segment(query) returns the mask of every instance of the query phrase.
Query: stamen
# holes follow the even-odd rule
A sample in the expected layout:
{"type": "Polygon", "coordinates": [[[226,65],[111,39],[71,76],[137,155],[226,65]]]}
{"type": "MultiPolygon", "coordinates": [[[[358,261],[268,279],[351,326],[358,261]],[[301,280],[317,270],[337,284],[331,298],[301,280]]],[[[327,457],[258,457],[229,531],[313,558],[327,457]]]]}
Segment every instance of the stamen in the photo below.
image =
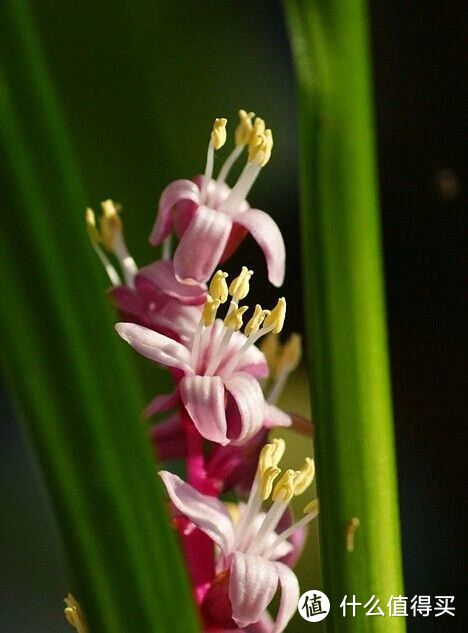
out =
{"type": "Polygon", "coordinates": [[[276,402],[280,395],[291,372],[295,370],[301,360],[302,352],[301,338],[297,333],[292,333],[286,343],[282,348],[276,359],[273,373],[276,379],[266,400],[273,405],[276,402]]]}
{"type": "Polygon", "coordinates": [[[66,606],[64,610],[64,614],[68,622],[80,633],[87,633],[88,630],[83,612],[80,605],[73,595],[69,593],[67,597],[64,600],[66,606]]]}
{"type": "Polygon", "coordinates": [[[306,516],[304,516],[278,535],[274,542],[263,552],[262,556],[268,559],[282,543],[289,539],[298,529],[306,525],[318,516],[319,508],[319,503],[317,498],[307,504],[303,511],[306,516]]]}
{"type": "Polygon", "coordinates": [[[233,305],[236,306],[231,310],[233,302],[231,302],[230,310],[224,320],[224,324],[226,329],[219,342],[215,341],[214,346],[217,347],[215,352],[211,357],[204,375],[210,376],[214,374],[218,367],[226,351],[226,349],[234,332],[240,330],[243,324],[242,316],[249,307],[245,306],[237,307],[237,303],[233,305]]]}
{"type": "Polygon", "coordinates": [[[287,503],[291,500],[294,495],[294,483],[296,475],[295,471],[291,469],[288,469],[277,483],[273,491],[272,497],[273,501],[277,501],[283,503],[287,503]]]}
{"type": "Polygon", "coordinates": [[[276,366],[277,357],[279,356],[279,351],[281,348],[278,335],[271,332],[266,335],[262,341],[259,346],[265,357],[270,371],[270,374],[274,374],[276,366]]]}
{"type": "Polygon", "coordinates": [[[217,184],[224,183],[232,167],[242,152],[245,146],[249,143],[253,129],[252,122],[252,118],[256,115],[252,112],[247,113],[245,110],[239,110],[239,116],[240,122],[235,132],[235,141],[236,145],[222,167],[217,178],[217,184]]]}
{"type": "Polygon", "coordinates": [[[252,141],[249,145],[249,161],[256,164],[261,167],[263,167],[270,161],[273,144],[273,139],[271,130],[267,129],[262,133],[257,134],[256,136],[252,135],[252,141]]]}
{"type": "Polygon", "coordinates": [[[107,274],[113,286],[121,285],[121,280],[116,270],[102,249],[99,244],[102,240],[101,236],[96,226],[95,215],[92,209],[88,208],[86,210],[86,222],[89,239],[107,274]]]}
{"type": "Polygon", "coordinates": [[[249,283],[254,271],[248,269],[247,267],[243,266],[239,275],[231,283],[229,287],[229,292],[236,303],[237,303],[243,299],[248,295],[250,288],[249,283]]]}
{"type": "Polygon", "coordinates": [[[133,287],[134,278],[138,271],[135,262],[129,253],[123,235],[123,227],[122,222],[119,216],[120,207],[111,200],[102,201],[101,206],[103,213],[100,218],[101,236],[102,241],[107,250],[114,253],[120,263],[127,285],[133,287]]]}
{"type": "Polygon", "coordinates": [[[226,134],[226,130],[227,118],[216,118],[214,123],[213,128],[211,135],[211,142],[214,148],[214,149],[218,150],[225,144],[227,135],[226,134]]]}
{"type": "Polygon", "coordinates": [[[260,452],[258,463],[258,472],[261,477],[266,469],[272,466],[277,466],[284,454],[285,450],[285,441],[281,438],[275,438],[272,442],[264,445],[260,452]]]}
{"type": "Polygon", "coordinates": [[[260,304],[256,304],[253,316],[251,318],[248,322],[244,330],[244,334],[248,337],[250,334],[255,333],[259,330],[260,326],[264,320],[266,316],[270,313],[268,310],[263,310],[260,304]]]}
{"type": "Polygon", "coordinates": [[[209,287],[209,291],[212,297],[220,301],[220,303],[226,303],[228,296],[228,288],[226,280],[228,276],[224,271],[218,270],[215,274],[212,279],[209,287]]]}
{"type": "Polygon", "coordinates": [[[207,158],[204,177],[201,192],[201,200],[203,201],[205,198],[209,182],[211,181],[213,171],[214,155],[214,150],[222,147],[226,140],[226,131],[225,127],[228,119],[222,118],[216,118],[213,126],[207,151],[207,158]]]}
{"type": "Polygon", "coordinates": [[[294,496],[298,496],[302,494],[311,484],[314,478],[315,474],[315,467],[314,460],[308,457],[306,457],[304,466],[298,471],[296,471],[296,476],[294,482],[294,496]]]}
{"type": "Polygon", "coordinates": [[[260,484],[260,488],[262,501],[266,501],[269,497],[272,491],[274,481],[281,471],[281,469],[276,466],[268,466],[263,472],[261,476],[260,484]]]}
{"type": "Polygon", "coordinates": [[[286,301],[284,297],[279,298],[276,306],[272,309],[270,313],[265,319],[264,324],[264,328],[271,330],[275,334],[279,334],[283,328],[286,312],[286,301]]]}
{"type": "Polygon", "coordinates": [[[263,336],[272,331],[276,333],[279,333],[283,327],[286,309],[286,302],[284,297],[279,299],[277,304],[273,310],[266,317],[263,323],[263,327],[256,332],[251,333],[243,345],[232,357],[224,367],[226,374],[234,370],[247,349],[263,336]]]}
{"type": "Polygon", "coordinates": [[[230,314],[227,315],[224,321],[225,326],[234,332],[234,331],[238,331],[242,328],[243,324],[243,320],[242,318],[244,313],[248,310],[248,306],[242,306],[232,310],[230,314]]]}
{"type": "Polygon", "coordinates": [[[211,295],[207,295],[204,306],[202,312],[201,321],[205,327],[207,327],[213,324],[216,318],[217,311],[220,305],[220,300],[216,298],[215,300],[211,295]]]}

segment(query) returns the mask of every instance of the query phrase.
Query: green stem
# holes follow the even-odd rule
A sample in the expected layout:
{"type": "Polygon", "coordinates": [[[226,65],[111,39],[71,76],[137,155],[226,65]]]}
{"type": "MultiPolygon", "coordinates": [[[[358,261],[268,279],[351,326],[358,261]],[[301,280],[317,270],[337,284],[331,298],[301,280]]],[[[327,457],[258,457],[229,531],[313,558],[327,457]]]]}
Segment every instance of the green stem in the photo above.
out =
{"type": "Polygon", "coordinates": [[[330,631],[381,631],[387,633],[405,630],[405,618],[388,616],[386,605],[390,597],[400,595],[403,590],[389,367],[387,350],[377,185],[366,3],[362,0],[284,0],[298,82],[301,155],[300,162],[305,290],[316,426],[317,477],[321,506],[321,545],[324,586],[332,604],[332,615],[327,620],[330,631]],[[362,608],[356,618],[343,618],[339,604],[346,594],[350,599],[353,594],[363,604],[373,595],[380,599],[386,617],[366,617],[362,608]],[[354,519],[360,520],[353,539],[347,541],[346,532],[354,519]]]}
{"type": "Polygon", "coordinates": [[[128,357],[112,328],[112,319],[101,292],[98,265],[86,241],[83,216],[85,198],[81,182],[27,4],[22,0],[2,4],[1,19],[7,26],[2,44],[4,68],[0,67],[0,137],[2,141],[2,163],[5,167],[3,211],[0,229],[0,316],[2,324],[2,363],[34,447],[55,509],[72,570],[72,591],[83,605],[91,630],[105,633],[196,631],[197,626],[187,581],[155,474],[155,468],[139,416],[140,394],[128,357]]]}

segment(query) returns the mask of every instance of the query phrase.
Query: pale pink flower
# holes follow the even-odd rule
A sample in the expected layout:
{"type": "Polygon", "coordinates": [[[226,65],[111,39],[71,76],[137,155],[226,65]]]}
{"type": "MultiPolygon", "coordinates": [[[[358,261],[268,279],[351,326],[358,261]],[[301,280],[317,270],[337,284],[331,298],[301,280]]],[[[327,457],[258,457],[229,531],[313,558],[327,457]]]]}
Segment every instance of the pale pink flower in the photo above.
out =
{"type": "MultiPolygon", "coordinates": [[[[133,323],[120,323],[115,326],[120,336],[142,355],[164,366],[172,368],[174,374],[181,376],[174,392],[154,399],[147,408],[146,414],[150,415],[175,408],[180,397],[186,410],[198,431],[204,438],[223,445],[233,442],[242,444],[257,433],[262,426],[288,426],[292,419],[265,400],[259,381],[268,375],[268,368],[264,355],[254,344],[259,338],[272,331],[279,332],[283,325],[286,307],[285,298],[280,298],[277,305],[271,312],[263,310],[257,304],[254,314],[245,327],[245,335],[239,331],[243,325],[242,316],[247,308],[238,304],[249,292],[249,283],[252,272],[243,267],[240,275],[232,283],[227,291],[226,274],[218,270],[210,285],[210,293],[205,303],[200,321],[192,333],[190,343],[186,345],[164,335],[133,323]],[[232,298],[225,320],[216,319],[216,313],[221,303],[226,301],[230,293],[232,298]]],[[[179,429],[177,418],[173,418],[166,423],[169,432],[175,438],[179,429]]]]}
{"type": "Polygon", "coordinates": [[[160,473],[172,502],[180,513],[189,519],[219,547],[219,556],[216,566],[217,576],[205,596],[202,611],[209,623],[222,629],[246,628],[261,621],[279,586],[281,587],[281,598],[276,621],[272,627],[264,629],[276,633],[283,631],[296,609],[299,596],[299,588],[296,576],[282,560],[292,551],[293,545],[289,540],[295,532],[309,522],[317,515],[318,505],[316,501],[309,503],[304,510],[306,515],[296,523],[279,533],[276,530],[294,495],[300,494],[311,484],[314,474],[313,461],[308,459],[300,471],[287,470],[273,488],[274,480],[280,473],[278,463],[284,451],[284,441],[278,439],[265,446],[260,457],[258,471],[246,506],[241,506],[238,521],[233,520],[225,505],[218,499],[202,494],[175,475],[166,471],[160,473]],[[267,512],[261,512],[262,501],[267,500],[272,491],[273,504],[267,512]]]}
{"type": "Polygon", "coordinates": [[[258,118],[251,122],[253,114],[241,111],[241,122],[236,132],[236,146],[221,170],[216,181],[212,178],[214,150],[224,145],[225,135],[220,140],[219,133],[226,119],[217,119],[209,145],[205,175],[191,180],[177,180],[168,185],[161,195],[156,219],[149,241],[155,246],[170,238],[171,233],[175,231],[180,240],[174,254],[175,273],[179,279],[189,282],[205,282],[210,278],[218,264],[228,258],[248,232],[263,250],[267,265],[269,280],[276,286],[282,286],[285,270],[285,246],[280,230],[272,218],[264,211],[252,209],[245,198],[262,168],[269,160],[272,144],[271,130],[265,130],[264,122],[258,118]],[[226,185],[225,180],[231,167],[247,144],[249,151],[248,161],[240,177],[232,189],[226,185]]]}

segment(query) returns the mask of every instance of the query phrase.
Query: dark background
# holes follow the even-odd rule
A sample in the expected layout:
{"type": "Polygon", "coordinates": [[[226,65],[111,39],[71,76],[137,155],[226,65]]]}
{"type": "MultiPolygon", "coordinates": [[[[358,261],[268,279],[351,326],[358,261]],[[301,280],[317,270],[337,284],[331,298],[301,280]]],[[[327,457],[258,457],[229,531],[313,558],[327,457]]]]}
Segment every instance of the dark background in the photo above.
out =
{"type": "MultiPolygon", "coordinates": [[[[406,595],[456,595],[457,618],[407,618],[409,632],[463,631],[464,530],[463,525],[465,445],[463,420],[464,373],[463,318],[465,167],[463,156],[464,17],[461,3],[371,2],[373,52],[383,233],[405,569],[406,595]]],[[[141,264],[152,257],[145,237],[151,225],[160,182],[201,171],[212,116],[233,116],[238,107],[253,108],[271,122],[275,135],[275,157],[251,195],[256,207],[269,209],[284,231],[289,256],[285,292],[289,302],[288,328],[302,331],[297,179],[297,139],[293,74],[279,2],[179,2],[162,9],[154,3],[138,0],[130,10],[125,3],[59,3],[46,1],[33,4],[49,65],[59,93],[93,206],[110,194],[138,213],[137,223],[129,212],[125,217],[129,241],[141,264]],[[171,33],[171,45],[162,46],[161,20],[171,33]],[[185,140],[174,142],[179,125],[185,140]]],[[[68,589],[66,569],[50,509],[35,462],[14,418],[8,394],[2,392],[2,485],[5,509],[0,534],[3,560],[0,630],[7,633],[67,631],[60,612],[60,601],[68,589]]],[[[256,249],[246,241],[235,261],[251,261],[263,273],[256,249]]],[[[255,287],[257,300],[271,302],[276,293],[263,286],[255,287]]],[[[151,379],[143,367],[142,375],[151,396],[151,379]]]]}

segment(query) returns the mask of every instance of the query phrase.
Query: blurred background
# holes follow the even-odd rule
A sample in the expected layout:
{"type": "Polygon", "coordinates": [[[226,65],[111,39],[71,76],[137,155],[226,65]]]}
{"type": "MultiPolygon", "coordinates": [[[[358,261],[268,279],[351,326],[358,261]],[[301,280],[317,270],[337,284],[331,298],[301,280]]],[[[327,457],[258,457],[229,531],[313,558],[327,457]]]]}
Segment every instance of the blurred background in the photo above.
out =
{"type": "MultiPolygon", "coordinates": [[[[462,504],[464,491],[463,410],[463,214],[466,190],[462,159],[462,3],[433,4],[399,1],[372,2],[371,20],[385,266],[394,398],[406,589],[406,595],[456,595],[457,618],[408,618],[408,631],[461,631],[463,562],[462,504]]],[[[254,1],[154,2],[150,0],[57,3],[52,0],[31,3],[47,59],[68,126],[91,207],[109,196],[123,204],[128,245],[141,266],[155,257],[147,241],[160,191],[168,181],[202,172],[210,128],[214,116],[227,116],[233,131],[239,107],[257,112],[273,130],[275,141],[273,157],[249,196],[252,205],[270,211],[285,235],[288,263],[284,294],[288,297],[287,331],[303,331],[299,241],[296,106],[292,65],[280,3],[272,0],[254,1]]],[[[12,400],[4,387],[1,392],[2,516],[0,527],[2,581],[0,623],[1,633],[64,632],[70,629],[62,617],[62,599],[69,589],[66,565],[56,527],[33,453],[16,420],[12,400]]],[[[255,300],[269,305],[277,294],[269,287],[258,249],[247,239],[227,269],[234,270],[244,263],[255,268],[255,300]]],[[[302,589],[320,588],[315,531],[299,569],[302,589]]],[[[283,396],[283,405],[308,414],[307,388],[304,369],[283,396]]],[[[152,368],[135,358],[135,371],[140,372],[148,400],[154,393],[152,368]]],[[[290,456],[294,462],[310,451],[303,441],[291,437],[290,456]]],[[[289,630],[304,631],[305,622],[295,619],[289,630]]],[[[6,188],[3,203],[8,208],[10,192],[6,188]]],[[[75,283],[88,284],[84,277],[75,283]]]]}

